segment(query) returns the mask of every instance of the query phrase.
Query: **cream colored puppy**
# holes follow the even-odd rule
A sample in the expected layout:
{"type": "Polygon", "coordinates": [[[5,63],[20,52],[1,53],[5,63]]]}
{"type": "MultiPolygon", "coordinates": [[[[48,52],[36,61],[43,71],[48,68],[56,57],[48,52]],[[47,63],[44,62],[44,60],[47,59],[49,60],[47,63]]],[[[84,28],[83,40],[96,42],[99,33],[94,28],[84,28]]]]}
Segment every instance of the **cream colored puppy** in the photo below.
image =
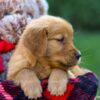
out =
{"type": "Polygon", "coordinates": [[[74,47],[73,40],[73,29],[70,23],[69,23],[63,19],[58,17],[48,16],[45,16],[41,17],[32,21],[26,28],[21,37],[13,55],[12,56],[9,63],[8,75],[8,79],[11,80],[12,80],[18,85],[20,85],[25,94],[29,98],[34,99],[32,98],[38,99],[36,98],[41,97],[42,89],[41,85],[40,84],[40,80],[38,79],[43,79],[49,77],[48,84],[48,89],[52,95],[63,95],[63,94],[66,90],[66,85],[68,81],[68,77],[72,75],[68,75],[68,69],[71,68],[72,68],[72,66],[78,65],[79,57],[80,59],[80,54],[76,48],[74,47]]]}

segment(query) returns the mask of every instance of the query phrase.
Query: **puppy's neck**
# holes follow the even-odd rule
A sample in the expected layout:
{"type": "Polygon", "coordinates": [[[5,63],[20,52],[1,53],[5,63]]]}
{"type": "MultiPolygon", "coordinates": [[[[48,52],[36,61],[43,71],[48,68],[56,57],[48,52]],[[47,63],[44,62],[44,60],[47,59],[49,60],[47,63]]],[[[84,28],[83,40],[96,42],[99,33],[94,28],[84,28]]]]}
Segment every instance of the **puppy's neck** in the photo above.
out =
{"type": "Polygon", "coordinates": [[[51,70],[50,66],[48,66],[47,62],[45,60],[41,59],[42,60],[38,60],[36,64],[33,68],[33,70],[34,70],[36,74],[39,78],[40,79],[48,78],[51,72],[51,70]]]}

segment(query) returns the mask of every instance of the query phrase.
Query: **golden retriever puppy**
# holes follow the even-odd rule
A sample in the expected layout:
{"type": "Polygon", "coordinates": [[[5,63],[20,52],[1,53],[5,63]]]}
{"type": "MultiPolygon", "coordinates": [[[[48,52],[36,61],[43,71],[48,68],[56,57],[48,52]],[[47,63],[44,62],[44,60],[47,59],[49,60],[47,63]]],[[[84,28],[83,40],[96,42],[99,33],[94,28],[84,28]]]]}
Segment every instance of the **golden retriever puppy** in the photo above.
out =
{"type": "Polygon", "coordinates": [[[20,85],[26,96],[28,96],[28,98],[34,98],[36,99],[41,96],[42,90],[39,79],[43,79],[49,77],[48,82],[48,90],[54,95],[63,95],[63,94],[66,90],[66,85],[68,81],[68,77],[67,72],[70,67],[77,65],[80,57],[80,55],[77,49],[74,47],[73,42],[73,29],[70,23],[69,23],[63,19],[59,18],[60,17],[47,16],[43,16],[39,18],[32,21],[26,28],[22,35],[16,48],[14,53],[11,58],[9,64],[8,72],[8,76],[7,76],[9,80],[13,80],[16,84],[20,85]]]}

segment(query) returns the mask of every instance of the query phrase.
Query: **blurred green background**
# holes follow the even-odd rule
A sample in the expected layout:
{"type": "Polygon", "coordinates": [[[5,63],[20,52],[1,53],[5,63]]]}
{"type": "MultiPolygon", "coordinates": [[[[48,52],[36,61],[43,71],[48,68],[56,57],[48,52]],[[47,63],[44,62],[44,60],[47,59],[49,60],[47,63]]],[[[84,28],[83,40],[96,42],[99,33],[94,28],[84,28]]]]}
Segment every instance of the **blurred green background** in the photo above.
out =
{"type": "MultiPolygon", "coordinates": [[[[72,24],[75,31],[74,34],[75,36],[74,41],[77,48],[79,48],[82,54],[82,58],[81,65],[82,66],[89,69],[97,74],[97,75],[100,81],[100,0],[48,0],[49,6],[49,14],[62,17],[66,19],[72,24]]],[[[100,87],[97,95],[100,96],[100,87]]],[[[99,98],[95,100],[100,100],[100,98],[99,98]]]]}

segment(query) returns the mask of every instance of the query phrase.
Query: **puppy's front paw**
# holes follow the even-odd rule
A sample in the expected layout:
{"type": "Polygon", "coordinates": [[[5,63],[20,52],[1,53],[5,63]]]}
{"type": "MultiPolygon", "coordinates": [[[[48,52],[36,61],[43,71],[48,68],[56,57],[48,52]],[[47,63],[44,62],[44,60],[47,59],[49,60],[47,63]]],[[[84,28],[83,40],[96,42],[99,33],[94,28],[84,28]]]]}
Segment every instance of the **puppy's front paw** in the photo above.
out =
{"type": "Polygon", "coordinates": [[[42,96],[41,94],[42,92],[42,88],[40,84],[40,82],[24,82],[21,86],[21,87],[24,92],[25,96],[28,96],[29,99],[36,99],[42,96]]]}
{"type": "Polygon", "coordinates": [[[58,96],[59,95],[63,95],[67,88],[66,89],[67,84],[66,86],[67,82],[67,78],[66,80],[49,80],[48,85],[48,92],[49,90],[51,94],[54,95],[58,96]]]}

